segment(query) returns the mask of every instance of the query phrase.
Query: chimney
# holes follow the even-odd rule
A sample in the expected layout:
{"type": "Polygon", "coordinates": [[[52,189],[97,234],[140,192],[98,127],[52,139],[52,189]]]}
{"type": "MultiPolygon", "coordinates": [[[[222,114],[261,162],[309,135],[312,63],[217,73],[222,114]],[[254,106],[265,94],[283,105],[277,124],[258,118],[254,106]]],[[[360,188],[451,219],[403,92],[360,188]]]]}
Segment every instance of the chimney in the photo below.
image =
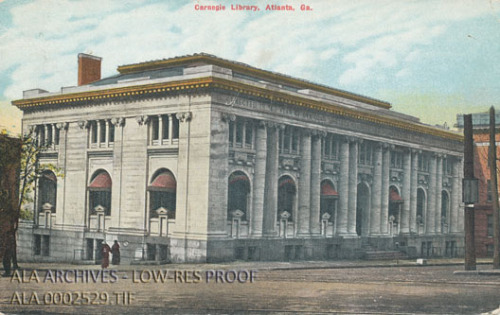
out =
{"type": "Polygon", "coordinates": [[[101,62],[102,58],[94,56],[88,54],[80,53],[78,56],[78,86],[88,84],[97,81],[101,79],[101,62]]]}

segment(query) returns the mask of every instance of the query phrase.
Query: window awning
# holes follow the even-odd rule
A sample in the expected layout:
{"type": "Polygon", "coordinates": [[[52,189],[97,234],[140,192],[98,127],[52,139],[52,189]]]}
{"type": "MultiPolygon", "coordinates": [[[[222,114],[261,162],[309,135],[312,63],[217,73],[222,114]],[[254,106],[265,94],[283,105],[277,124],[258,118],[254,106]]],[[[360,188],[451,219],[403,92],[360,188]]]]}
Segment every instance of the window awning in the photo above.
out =
{"type": "Polygon", "coordinates": [[[392,188],[391,187],[389,198],[390,202],[398,203],[402,203],[404,201],[399,194],[396,189],[392,188]]]}
{"type": "Polygon", "coordinates": [[[175,192],[176,190],[176,181],[173,175],[169,172],[163,172],[156,176],[151,184],[148,188],[152,190],[158,190],[175,192]]]}
{"type": "Polygon", "coordinates": [[[108,173],[106,172],[101,172],[94,178],[88,187],[88,188],[93,189],[111,189],[112,183],[111,179],[108,173]]]}
{"type": "Polygon", "coordinates": [[[231,184],[235,183],[239,181],[242,181],[249,182],[249,180],[247,176],[243,174],[231,174],[229,178],[229,184],[231,184]]]}
{"type": "Polygon", "coordinates": [[[48,172],[43,172],[42,175],[43,178],[55,182],[57,181],[57,179],[54,173],[50,171],[46,171],[48,172]]]}
{"type": "Polygon", "coordinates": [[[295,183],[292,178],[288,177],[286,177],[281,179],[280,179],[279,183],[279,187],[282,187],[286,185],[291,185],[295,187],[295,183]]]}
{"type": "Polygon", "coordinates": [[[330,183],[326,182],[321,185],[321,196],[328,197],[338,197],[338,193],[333,187],[330,183]]]}

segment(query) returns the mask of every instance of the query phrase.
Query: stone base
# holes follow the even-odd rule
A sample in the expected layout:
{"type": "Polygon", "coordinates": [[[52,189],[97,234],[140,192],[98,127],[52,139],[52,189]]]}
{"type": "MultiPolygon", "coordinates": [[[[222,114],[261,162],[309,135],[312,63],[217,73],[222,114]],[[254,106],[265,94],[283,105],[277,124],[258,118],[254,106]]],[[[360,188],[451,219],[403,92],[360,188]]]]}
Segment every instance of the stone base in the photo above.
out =
{"type": "Polygon", "coordinates": [[[394,250],[405,252],[409,258],[444,257],[458,257],[463,254],[463,235],[444,235],[422,236],[415,235],[345,238],[341,237],[325,238],[258,238],[242,239],[222,238],[203,240],[191,240],[187,239],[130,235],[114,235],[110,233],[64,231],[52,229],[43,229],[24,224],[20,226],[18,236],[18,257],[20,261],[45,262],[70,262],[78,264],[100,263],[100,243],[105,239],[111,245],[114,240],[119,240],[122,264],[144,264],[179,263],[211,263],[238,260],[259,261],[322,260],[347,259],[360,259],[367,250],[387,251],[394,250]]]}

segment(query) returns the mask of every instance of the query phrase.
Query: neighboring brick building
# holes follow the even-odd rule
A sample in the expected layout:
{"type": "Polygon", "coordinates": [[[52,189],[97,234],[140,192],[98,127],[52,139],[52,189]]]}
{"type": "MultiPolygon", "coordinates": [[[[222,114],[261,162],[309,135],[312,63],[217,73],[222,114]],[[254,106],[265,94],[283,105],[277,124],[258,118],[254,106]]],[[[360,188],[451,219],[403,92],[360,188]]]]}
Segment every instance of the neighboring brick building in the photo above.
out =
{"type": "MultiPolygon", "coordinates": [[[[488,161],[489,141],[490,141],[489,132],[489,112],[472,114],[474,149],[474,176],[479,179],[479,203],[475,204],[475,244],[477,257],[493,257],[493,223],[491,179],[488,161]]],[[[500,113],[496,113],[496,132],[497,156],[500,156],[500,133],[498,129],[500,126],[500,113]]],[[[457,115],[457,127],[463,130],[463,115],[457,115]]]]}

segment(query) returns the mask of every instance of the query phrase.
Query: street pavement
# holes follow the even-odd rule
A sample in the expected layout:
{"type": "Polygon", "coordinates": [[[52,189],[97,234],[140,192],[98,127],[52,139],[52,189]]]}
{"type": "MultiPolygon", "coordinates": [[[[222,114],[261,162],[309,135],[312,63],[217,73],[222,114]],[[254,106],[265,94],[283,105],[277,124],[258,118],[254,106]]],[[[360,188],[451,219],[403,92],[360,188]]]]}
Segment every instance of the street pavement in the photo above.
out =
{"type": "Polygon", "coordinates": [[[118,265],[109,267],[105,272],[97,265],[47,264],[21,263],[21,269],[12,277],[0,278],[0,312],[7,314],[71,313],[102,314],[255,314],[329,314],[333,313],[350,314],[478,314],[498,311],[500,303],[500,271],[492,270],[490,261],[478,260],[478,271],[464,271],[463,260],[453,259],[427,260],[427,265],[421,267],[413,260],[373,261],[336,261],[258,262],[235,262],[219,264],[118,265]]]}

